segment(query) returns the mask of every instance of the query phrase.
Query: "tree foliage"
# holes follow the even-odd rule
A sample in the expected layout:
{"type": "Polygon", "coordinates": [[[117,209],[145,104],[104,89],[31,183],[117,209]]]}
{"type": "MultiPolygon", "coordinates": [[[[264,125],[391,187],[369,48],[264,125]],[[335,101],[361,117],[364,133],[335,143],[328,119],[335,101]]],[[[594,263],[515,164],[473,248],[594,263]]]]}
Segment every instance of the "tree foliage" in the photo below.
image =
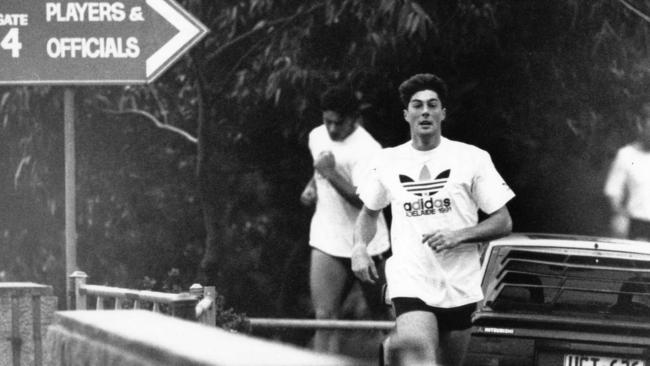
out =
{"type": "MultiPolygon", "coordinates": [[[[109,87],[78,87],[78,188],[79,266],[90,273],[91,282],[125,286],[163,286],[171,268],[179,269],[184,288],[194,280],[217,285],[227,301],[240,310],[259,315],[306,315],[309,311],[306,283],[309,210],[300,206],[297,197],[312,172],[305,144],[308,131],[319,123],[318,96],[329,84],[348,82],[362,103],[365,126],[386,147],[408,140],[395,88],[403,79],[417,72],[436,72],[448,81],[452,92],[444,134],[490,150],[495,163],[518,195],[511,207],[517,230],[550,231],[602,234],[604,207],[599,193],[603,174],[615,149],[633,137],[636,104],[648,95],[648,8],[644,2],[627,0],[476,1],[354,0],[255,0],[227,1],[187,0],[179,2],[211,29],[209,35],[157,81],[147,86],[109,87]]],[[[2,170],[0,229],[0,278],[63,284],[63,153],[61,87],[5,87],[0,90],[0,166],[2,170]]]]}

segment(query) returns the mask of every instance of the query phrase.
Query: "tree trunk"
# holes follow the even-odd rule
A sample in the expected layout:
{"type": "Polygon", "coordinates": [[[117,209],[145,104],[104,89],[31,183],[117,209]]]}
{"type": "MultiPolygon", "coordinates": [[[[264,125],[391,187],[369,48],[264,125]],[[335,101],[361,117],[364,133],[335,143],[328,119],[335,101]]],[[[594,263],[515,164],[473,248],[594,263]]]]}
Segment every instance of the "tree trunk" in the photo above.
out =
{"type": "Polygon", "coordinates": [[[206,117],[205,94],[204,81],[200,75],[197,79],[198,89],[198,126],[197,165],[196,169],[199,198],[202,209],[205,232],[205,248],[199,268],[198,279],[203,285],[216,284],[219,276],[220,260],[219,251],[219,235],[224,226],[223,219],[226,212],[219,212],[218,202],[215,191],[224,191],[219,189],[219,180],[217,171],[211,171],[212,159],[214,153],[211,124],[206,117]]]}

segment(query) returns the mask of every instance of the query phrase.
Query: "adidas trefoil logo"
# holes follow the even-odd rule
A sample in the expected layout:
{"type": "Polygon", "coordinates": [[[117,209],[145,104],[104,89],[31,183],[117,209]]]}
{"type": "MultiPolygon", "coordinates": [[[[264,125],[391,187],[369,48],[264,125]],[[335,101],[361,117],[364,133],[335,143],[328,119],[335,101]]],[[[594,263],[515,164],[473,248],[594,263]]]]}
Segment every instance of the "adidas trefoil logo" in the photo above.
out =
{"type": "Polygon", "coordinates": [[[414,180],[408,176],[400,174],[399,178],[402,185],[408,192],[421,197],[426,197],[435,195],[439,191],[444,188],[450,177],[450,168],[438,174],[435,179],[431,179],[431,173],[425,164],[420,173],[418,181],[414,180]]]}

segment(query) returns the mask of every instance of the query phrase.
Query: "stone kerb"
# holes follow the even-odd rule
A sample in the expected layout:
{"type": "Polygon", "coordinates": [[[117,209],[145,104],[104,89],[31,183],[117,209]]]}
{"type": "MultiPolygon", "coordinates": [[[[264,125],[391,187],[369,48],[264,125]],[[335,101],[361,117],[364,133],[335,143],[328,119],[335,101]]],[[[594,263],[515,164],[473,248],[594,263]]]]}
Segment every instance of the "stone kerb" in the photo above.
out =
{"type": "Polygon", "coordinates": [[[48,325],[52,323],[54,313],[57,309],[58,300],[53,294],[52,287],[29,282],[0,282],[0,366],[19,366],[33,365],[38,366],[43,365],[42,358],[43,341],[45,337],[48,325]]]}
{"type": "Polygon", "coordinates": [[[220,329],[143,310],[114,310],[110,311],[68,311],[55,313],[55,322],[49,327],[45,347],[46,364],[60,366],[86,365],[91,366],[118,365],[132,366],[199,365],[211,366],[224,365],[251,365],[260,366],[283,365],[359,365],[358,361],[347,358],[319,354],[292,346],[277,343],[230,332],[220,329]]]}

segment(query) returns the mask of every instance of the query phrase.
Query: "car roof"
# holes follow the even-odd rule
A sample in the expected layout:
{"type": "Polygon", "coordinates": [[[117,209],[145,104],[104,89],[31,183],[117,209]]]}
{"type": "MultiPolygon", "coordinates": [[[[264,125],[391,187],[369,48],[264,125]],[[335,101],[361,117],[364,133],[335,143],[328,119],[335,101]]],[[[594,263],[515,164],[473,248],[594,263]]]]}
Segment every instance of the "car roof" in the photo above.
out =
{"type": "Polygon", "coordinates": [[[627,252],[650,254],[650,243],[648,242],[614,238],[592,236],[568,234],[538,233],[514,233],[508,236],[491,241],[489,246],[492,248],[498,246],[513,246],[511,245],[530,247],[542,246],[551,247],[559,247],[579,249],[598,249],[627,252]]]}

